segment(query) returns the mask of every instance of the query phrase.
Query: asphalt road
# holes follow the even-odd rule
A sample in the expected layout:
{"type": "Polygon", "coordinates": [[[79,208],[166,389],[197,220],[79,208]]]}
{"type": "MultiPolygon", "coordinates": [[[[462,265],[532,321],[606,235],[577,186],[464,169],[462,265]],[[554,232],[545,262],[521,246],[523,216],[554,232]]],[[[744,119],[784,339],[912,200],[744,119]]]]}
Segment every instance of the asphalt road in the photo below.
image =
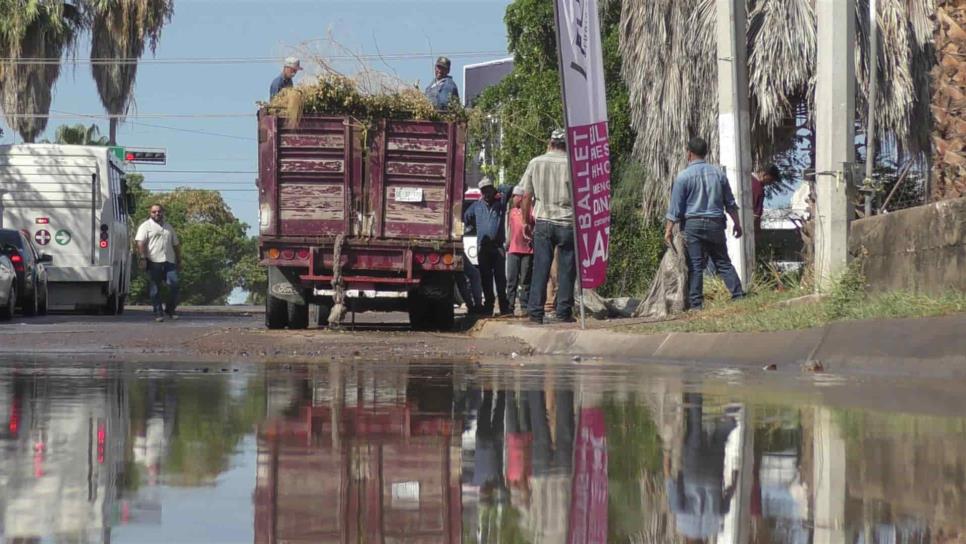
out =
{"type": "Polygon", "coordinates": [[[465,360],[483,356],[501,356],[527,352],[526,346],[517,340],[477,340],[461,333],[427,333],[410,331],[406,314],[396,313],[376,313],[358,314],[353,325],[351,314],[340,331],[311,328],[304,330],[267,330],[264,325],[264,315],[260,307],[233,306],[229,307],[187,307],[180,309],[180,320],[156,323],[147,307],[128,308],[122,316],[111,316],[58,313],[35,317],[16,316],[10,321],[0,322],[0,357],[7,359],[19,357],[90,360],[231,362],[252,361],[262,362],[285,361],[321,362],[351,360],[465,360]]]}

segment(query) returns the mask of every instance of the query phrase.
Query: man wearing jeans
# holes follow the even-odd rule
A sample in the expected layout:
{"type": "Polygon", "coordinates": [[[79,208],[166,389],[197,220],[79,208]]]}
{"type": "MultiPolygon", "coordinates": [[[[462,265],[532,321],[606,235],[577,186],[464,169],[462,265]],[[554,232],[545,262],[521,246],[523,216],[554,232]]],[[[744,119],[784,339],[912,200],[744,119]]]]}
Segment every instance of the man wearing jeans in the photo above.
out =
{"type": "Polygon", "coordinates": [[[497,189],[489,178],[485,177],[477,184],[483,197],[468,208],[463,217],[464,224],[473,226],[476,230],[478,243],[477,247],[479,268],[482,284],[483,298],[483,313],[485,317],[492,317],[495,306],[498,302],[500,315],[506,315],[511,313],[506,293],[505,225],[506,202],[512,188],[504,185],[497,189]],[[496,293],[494,297],[494,282],[496,286],[496,293]]]}
{"type": "Polygon", "coordinates": [[[703,304],[703,275],[708,258],[713,263],[717,272],[723,279],[734,299],[745,296],[740,281],[727,253],[725,233],[726,224],[725,213],[734,221],[733,233],[736,238],[741,238],[742,232],[737,205],[727,179],[722,170],[705,162],[708,146],[705,140],[696,136],[689,141],[687,149],[689,165],[678,176],[673,184],[670,202],[666,218],[665,241],[670,247],[673,225],[680,222],[686,244],[689,270],[689,301],[691,309],[700,309],[703,304]]]}
{"type": "Polygon", "coordinates": [[[569,322],[573,321],[574,290],[576,275],[571,179],[564,131],[555,129],[551,136],[547,152],[530,161],[521,181],[524,192],[523,217],[529,217],[531,204],[535,201],[534,215],[536,220],[533,237],[534,261],[528,308],[529,319],[536,323],[544,323],[544,305],[546,301],[548,281],[555,248],[558,252],[558,288],[555,315],[546,322],[560,321],[569,322]]]}
{"type": "Polygon", "coordinates": [[[178,300],[178,273],[181,268],[180,242],[172,226],[164,221],[164,208],[159,204],[153,204],[150,209],[150,217],[139,226],[135,237],[140,255],[145,264],[145,270],[149,277],[150,284],[149,292],[156,321],[163,322],[165,314],[172,320],[179,319],[175,312],[178,300]],[[168,303],[163,306],[160,292],[162,283],[168,284],[168,303]]]}

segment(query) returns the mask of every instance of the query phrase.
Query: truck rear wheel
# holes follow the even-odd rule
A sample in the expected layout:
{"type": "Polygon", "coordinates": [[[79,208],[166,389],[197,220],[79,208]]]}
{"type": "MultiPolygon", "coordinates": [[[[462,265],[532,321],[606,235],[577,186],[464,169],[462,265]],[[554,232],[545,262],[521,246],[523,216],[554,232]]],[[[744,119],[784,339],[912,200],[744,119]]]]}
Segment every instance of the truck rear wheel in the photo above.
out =
{"type": "Polygon", "coordinates": [[[266,304],[265,319],[266,327],[270,329],[280,329],[285,327],[288,322],[287,305],[286,301],[275,297],[267,293],[266,300],[266,304]]]}
{"type": "Polygon", "coordinates": [[[449,273],[433,273],[425,276],[418,288],[410,291],[409,296],[409,311],[411,327],[415,330],[451,330],[454,325],[454,282],[453,275],[449,273]]]}
{"type": "Polygon", "coordinates": [[[287,310],[288,325],[289,329],[305,329],[308,327],[309,315],[309,309],[307,304],[299,304],[290,301],[286,302],[287,310]]]}

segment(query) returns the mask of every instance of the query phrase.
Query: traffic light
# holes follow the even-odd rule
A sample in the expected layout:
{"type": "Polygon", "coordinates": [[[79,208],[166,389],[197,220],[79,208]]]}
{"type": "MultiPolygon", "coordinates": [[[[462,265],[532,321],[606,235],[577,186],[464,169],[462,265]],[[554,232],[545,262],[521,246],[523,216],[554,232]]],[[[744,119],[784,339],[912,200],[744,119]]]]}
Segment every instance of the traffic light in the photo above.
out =
{"type": "Polygon", "coordinates": [[[161,165],[166,165],[166,151],[162,149],[139,149],[125,148],[124,161],[131,163],[141,163],[161,165]]]}

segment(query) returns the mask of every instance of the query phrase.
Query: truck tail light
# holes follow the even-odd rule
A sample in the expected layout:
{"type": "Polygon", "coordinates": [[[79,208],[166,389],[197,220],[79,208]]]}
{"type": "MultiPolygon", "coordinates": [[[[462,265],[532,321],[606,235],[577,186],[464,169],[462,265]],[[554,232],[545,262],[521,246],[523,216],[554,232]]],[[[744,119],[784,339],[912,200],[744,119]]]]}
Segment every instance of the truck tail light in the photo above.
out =
{"type": "Polygon", "coordinates": [[[435,265],[439,263],[441,258],[441,256],[437,253],[432,253],[428,256],[430,264],[435,265]]]}
{"type": "Polygon", "coordinates": [[[414,256],[415,260],[418,264],[424,264],[426,257],[424,254],[418,253],[414,256]]]}
{"type": "Polygon", "coordinates": [[[279,249],[275,248],[269,248],[266,252],[268,258],[274,260],[279,259],[281,253],[279,249]]]}
{"type": "Polygon", "coordinates": [[[13,264],[15,271],[19,272],[23,272],[25,270],[24,267],[23,259],[20,254],[14,254],[10,256],[11,263],[13,264]]]}
{"type": "Polygon", "coordinates": [[[286,260],[290,260],[294,259],[295,253],[293,249],[282,249],[281,254],[282,258],[286,260]]]}
{"type": "Polygon", "coordinates": [[[309,258],[310,253],[309,249],[305,248],[301,248],[297,250],[297,257],[302,260],[305,260],[309,258]]]}
{"type": "Polygon", "coordinates": [[[442,261],[444,265],[448,266],[452,266],[454,262],[454,255],[450,254],[447,254],[442,257],[442,261]]]}

